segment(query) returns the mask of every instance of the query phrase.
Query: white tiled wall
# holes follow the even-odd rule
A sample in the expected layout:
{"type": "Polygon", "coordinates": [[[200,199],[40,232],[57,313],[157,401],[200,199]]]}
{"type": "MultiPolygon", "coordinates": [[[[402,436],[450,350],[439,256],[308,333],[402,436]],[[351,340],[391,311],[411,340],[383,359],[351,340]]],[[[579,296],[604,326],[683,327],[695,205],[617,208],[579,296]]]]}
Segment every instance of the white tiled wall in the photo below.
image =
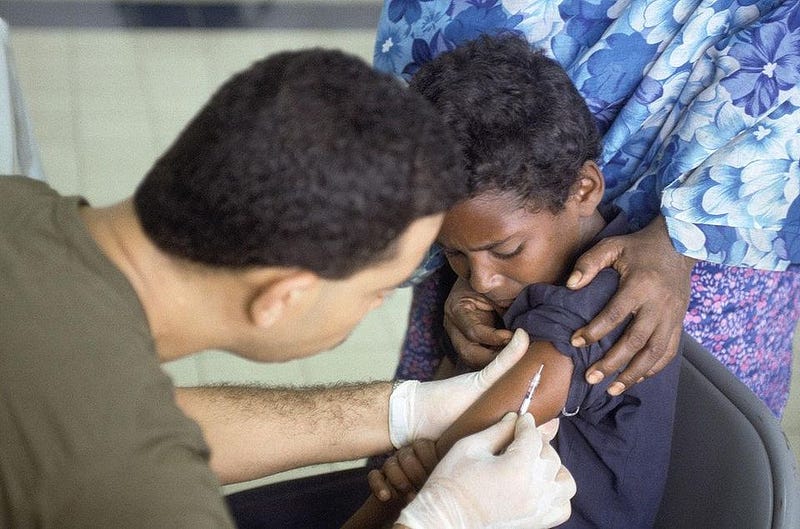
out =
{"type": "Polygon", "coordinates": [[[28,101],[48,180],[60,191],[82,193],[96,205],[106,205],[128,195],[155,159],[220,84],[235,72],[275,51],[313,46],[337,47],[371,60],[374,32],[349,30],[314,31],[248,30],[225,31],[91,30],[12,29],[12,43],[24,93],[28,101]]]}

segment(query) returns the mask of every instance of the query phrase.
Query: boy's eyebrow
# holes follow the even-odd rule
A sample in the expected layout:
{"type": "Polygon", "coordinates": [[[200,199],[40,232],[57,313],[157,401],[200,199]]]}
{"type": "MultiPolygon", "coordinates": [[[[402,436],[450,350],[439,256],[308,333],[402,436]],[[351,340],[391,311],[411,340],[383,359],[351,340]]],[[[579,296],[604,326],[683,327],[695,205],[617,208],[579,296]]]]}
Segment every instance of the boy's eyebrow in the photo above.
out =
{"type": "Polygon", "coordinates": [[[511,235],[503,240],[493,242],[474,248],[468,248],[467,251],[473,252],[489,250],[493,248],[501,245],[507,242],[515,236],[511,235]]]}

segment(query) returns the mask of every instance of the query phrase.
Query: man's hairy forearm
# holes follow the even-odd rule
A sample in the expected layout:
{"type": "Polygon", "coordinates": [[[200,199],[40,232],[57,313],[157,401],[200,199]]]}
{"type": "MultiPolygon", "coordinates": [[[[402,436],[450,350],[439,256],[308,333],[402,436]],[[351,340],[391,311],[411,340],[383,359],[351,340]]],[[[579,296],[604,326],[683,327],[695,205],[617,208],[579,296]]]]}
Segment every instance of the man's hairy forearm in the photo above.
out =
{"type": "Polygon", "coordinates": [[[292,389],[267,388],[252,386],[218,386],[195,388],[177,388],[175,401],[185,413],[199,424],[211,451],[211,466],[222,483],[240,482],[311,464],[355,459],[388,451],[391,447],[388,429],[388,401],[391,390],[391,382],[380,382],[357,386],[338,386],[292,389]]]}

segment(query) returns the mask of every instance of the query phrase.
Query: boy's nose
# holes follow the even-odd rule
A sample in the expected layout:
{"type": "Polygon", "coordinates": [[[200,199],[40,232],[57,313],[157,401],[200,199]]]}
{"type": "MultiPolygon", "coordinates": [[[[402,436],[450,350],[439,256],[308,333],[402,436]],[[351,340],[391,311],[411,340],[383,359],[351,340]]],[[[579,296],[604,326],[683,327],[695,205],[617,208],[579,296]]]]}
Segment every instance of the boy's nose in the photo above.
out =
{"type": "Polygon", "coordinates": [[[470,279],[469,281],[472,288],[475,292],[482,294],[486,294],[488,293],[498,286],[500,277],[496,274],[490,271],[483,271],[479,269],[472,269],[470,275],[470,279]]]}

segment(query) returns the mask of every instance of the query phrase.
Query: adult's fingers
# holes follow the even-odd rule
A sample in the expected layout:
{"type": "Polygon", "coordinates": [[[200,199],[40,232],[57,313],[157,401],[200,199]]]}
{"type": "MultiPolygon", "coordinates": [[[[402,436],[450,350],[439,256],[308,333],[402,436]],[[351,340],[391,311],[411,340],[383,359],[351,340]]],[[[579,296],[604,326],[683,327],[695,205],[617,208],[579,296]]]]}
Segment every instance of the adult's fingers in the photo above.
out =
{"type": "Polygon", "coordinates": [[[561,466],[556,476],[554,485],[552,489],[552,503],[549,508],[543,513],[540,521],[542,526],[554,527],[568,520],[571,514],[571,505],[570,500],[576,493],[576,484],[573,477],[565,467],[561,466]]]}
{"type": "Polygon", "coordinates": [[[489,427],[481,431],[461,439],[453,446],[446,457],[458,457],[457,452],[474,454],[481,457],[485,457],[490,454],[498,454],[506,449],[510,442],[514,439],[517,414],[509,411],[500,421],[489,427]]]}
{"type": "Polygon", "coordinates": [[[599,361],[589,367],[585,374],[587,382],[595,384],[621,370],[609,387],[607,392],[612,395],[618,395],[642,380],[657,373],[667,365],[676,355],[681,331],[681,321],[673,319],[674,313],[654,310],[652,304],[645,306],[636,313],[621,336],[599,361]]]}
{"type": "Polygon", "coordinates": [[[680,331],[672,333],[668,339],[666,347],[652,347],[648,346],[634,356],[627,366],[616,378],[607,390],[609,394],[614,395],[620,394],[634,385],[658,373],[676,357],[680,339],[680,331]]]}
{"type": "Polygon", "coordinates": [[[678,354],[682,332],[682,327],[677,329],[673,332],[667,349],[668,353],[662,356],[654,365],[649,372],[647,372],[645,376],[646,378],[654,375],[664,369],[678,354]]]}
{"type": "MultiPolygon", "coordinates": [[[[611,298],[602,310],[588,323],[574,332],[571,338],[572,346],[581,347],[598,341],[604,337],[610,332],[624,323],[626,319],[640,310],[647,299],[647,295],[640,288],[636,288],[627,281],[621,281],[617,291],[611,298]]],[[[644,346],[650,335],[644,328],[640,328],[636,334],[629,334],[625,347],[633,349],[633,355],[644,346]]]]}
{"type": "Polygon", "coordinates": [[[576,494],[576,483],[573,477],[566,467],[562,466],[559,470],[556,476],[556,481],[558,485],[556,496],[561,499],[568,500],[576,494]]]}
{"type": "Polygon", "coordinates": [[[592,281],[600,270],[604,268],[610,267],[618,261],[623,251],[623,247],[619,242],[618,237],[610,237],[600,241],[580,256],[575,263],[573,270],[566,283],[567,287],[573,289],[578,289],[584,287],[592,281]]]}
{"type": "Polygon", "coordinates": [[[632,360],[636,355],[640,355],[638,366],[644,369],[633,381],[644,375],[657,359],[654,355],[660,354],[666,348],[669,338],[668,334],[662,336],[664,329],[658,329],[658,320],[654,318],[644,309],[630,321],[620,337],[601,359],[587,369],[586,380],[591,383],[596,383],[602,380],[629,365],[632,360]]]}
{"type": "Polygon", "coordinates": [[[557,434],[560,423],[558,418],[554,418],[537,427],[540,433],[541,433],[545,441],[549,442],[553,440],[557,434]]]}
{"type": "Polygon", "coordinates": [[[536,428],[534,417],[529,413],[525,413],[517,419],[515,424],[514,437],[513,441],[509,444],[506,450],[507,454],[521,453],[532,460],[539,458],[545,444],[549,445],[544,439],[541,433],[536,428]]]}

